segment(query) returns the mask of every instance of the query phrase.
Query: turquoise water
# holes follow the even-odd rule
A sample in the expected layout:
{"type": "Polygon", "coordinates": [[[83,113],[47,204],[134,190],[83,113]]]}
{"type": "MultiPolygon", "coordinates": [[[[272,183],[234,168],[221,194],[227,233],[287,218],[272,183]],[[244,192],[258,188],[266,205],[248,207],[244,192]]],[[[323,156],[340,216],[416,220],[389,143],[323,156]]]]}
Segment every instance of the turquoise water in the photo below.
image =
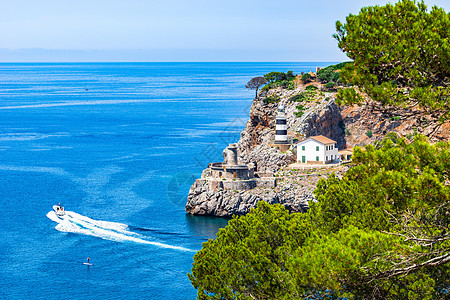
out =
{"type": "Polygon", "coordinates": [[[187,216],[184,207],[189,187],[209,162],[222,160],[222,149],[229,143],[237,141],[248,116],[254,92],[243,88],[250,78],[274,71],[310,71],[327,63],[117,63],[79,64],[0,64],[0,298],[15,299],[139,299],[192,299],[196,293],[185,274],[191,269],[194,254],[208,238],[213,238],[219,228],[226,225],[226,219],[187,216]],[[53,205],[61,202],[69,213],[62,222],[47,216],[53,205]],[[82,264],[88,256],[94,265],[90,268],[82,264]]]}

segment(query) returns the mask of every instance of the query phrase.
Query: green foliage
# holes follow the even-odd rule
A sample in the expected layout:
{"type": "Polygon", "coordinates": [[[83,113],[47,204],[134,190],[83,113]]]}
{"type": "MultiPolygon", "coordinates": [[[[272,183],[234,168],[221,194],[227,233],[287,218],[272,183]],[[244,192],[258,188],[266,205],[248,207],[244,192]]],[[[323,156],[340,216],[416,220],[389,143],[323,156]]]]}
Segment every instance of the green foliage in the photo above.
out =
{"type": "Polygon", "coordinates": [[[306,90],[295,95],[290,98],[289,99],[290,102],[308,102],[310,101],[316,96],[317,92],[317,88],[313,86],[314,88],[307,88],[311,86],[309,86],[305,89],[306,90]]]}
{"type": "Polygon", "coordinates": [[[261,87],[261,89],[259,90],[264,91],[269,91],[270,89],[270,88],[269,84],[264,85],[266,86],[261,87]]]}
{"type": "Polygon", "coordinates": [[[344,89],[339,89],[337,94],[336,97],[336,102],[338,105],[347,104],[358,104],[362,103],[364,99],[355,89],[351,88],[342,88],[344,89]]]}
{"type": "Polygon", "coordinates": [[[263,100],[264,103],[267,104],[272,103],[270,104],[277,103],[280,101],[280,97],[276,94],[272,94],[272,95],[265,97],[263,100]]]}
{"type": "MultiPolygon", "coordinates": [[[[346,53],[354,62],[345,66],[340,73],[341,79],[345,82],[351,83],[357,86],[374,100],[386,105],[400,105],[405,106],[418,104],[424,108],[437,111],[442,110],[441,118],[448,118],[450,105],[450,15],[442,9],[435,6],[428,12],[425,3],[411,0],[401,0],[397,3],[383,6],[365,7],[356,15],[350,14],[346,19],[346,23],[336,22],[336,38],[340,49],[346,53]]],[[[363,98],[347,92],[338,95],[343,103],[353,104],[362,102],[363,98]]]]}
{"type": "Polygon", "coordinates": [[[289,98],[289,101],[292,102],[298,102],[307,101],[307,97],[306,93],[300,93],[298,94],[297,94],[289,98]]]}
{"type": "Polygon", "coordinates": [[[304,73],[306,74],[303,74],[301,78],[303,82],[303,83],[307,83],[311,81],[311,75],[308,73],[304,73]]]}
{"type": "Polygon", "coordinates": [[[339,83],[341,82],[340,77],[340,70],[348,64],[350,64],[353,62],[344,62],[336,65],[331,65],[321,69],[317,72],[317,78],[323,83],[327,83],[332,82],[339,83]]]}
{"type": "Polygon", "coordinates": [[[313,85],[312,85],[308,86],[304,89],[307,91],[315,91],[319,89],[315,86],[313,85]]]}
{"type": "Polygon", "coordinates": [[[286,85],[285,83],[285,88],[289,90],[293,90],[295,89],[295,85],[294,81],[288,81],[286,85]]]}
{"type": "Polygon", "coordinates": [[[251,89],[255,89],[255,97],[256,99],[257,95],[259,87],[260,87],[267,83],[267,80],[263,77],[253,77],[245,86],[246,88],[251,89]]]}
{"type": "Polygon", "coordinates": [[[263,76],[267,80],[268,84],[261,89],[263,90],[268,90],[272,88],[280,87],[288,89],[292,89],[291,90],[295,88],[294,80],[296,76],[293,72],[294,71],[289,71],[285,73],[283,72],[271,72],[263,76]]]}
{"type": "Polygon", "coordinates": [[[194,287],[198,289],[198,299],[280,299],[287,294],[296,297],[295,291],[290,291],[292,284],[291,276],[285,269],[285,262],[288,253],[287,249],[297,245],[289,238],[294,235],[304,236],[291,223],[293,216],[280,205],[270,205],[262,201],[258,203],[258,208],[243,217],[235,217],[230,221],[225,229],[220,229],[215,240],[210,240],[203,244],[203,248],[194,256],[194,263],[191,274],[188,275],[194,287]]]}
{"type": "Polygon", "coordinates": [[[329,89],[327,90],[332,90],[336,87],[336,83],[337,82],[331,81],[325,84],[325,88],[329,89]]]}
{"type": "Polygon", "coordinates": [[[373,134],[372,131],[368,130],[366,133],[366,136],[370,138],[374,135],[373,134]]]}
{"type": "Polygon", "coordinates": [[[294,112],[294,114],[296,117],[300,117],[303,116],[304,112],[304,111],[306,108],[302,105],[297,105],[296,108],[297,108],[297,112],[294,112]]]}
{"type": "Polygon", "coordinates": [[[285,73],[281,72],[271,72],[269,73],[264,75],[264,78],[270,83],[272,83],[276,81],[280,81],[285,79],[285,73]]]}
{"type": "Polygon", "coordinates": [[[352,245],[353,237],[344,242],[350,245],[347,251],[356,251],[361,254],[349,254],[354,260],[355,268],[349,273],[343,272],[345,279],[341,281],[334,277],[332,281],[338,289],[358,294],[364,294],[375,291],[387,293],[406,300],[408,291],[418,276],[429,283],[417,288],[415,294],[418,298],[443,291],[435,290],[435,286],[450,286],[449,277],[443,279],[438,277],[448,273],[449,269],[443,265],[426,268],[418,268],[410,272],[403,271],[409,267],[413,267],[446,253],[448,256],[449,239],[438,241],[439,238],[449,230],[450,220],[444,216],[449,213],[450,189],[445,183],[449,180],[450,154],[450,143],[439,143],[431,146],[422,136],[416,136],[411,144],[393,134],[389,134],[384,141],[374,146],[368,145],[365,152],[356,148],[352,161],[357,164],[347,172],[342,180],[335,177],[320,181],[315,192],[318,202],[311,205],[310,216],[314,226],[324,229],[323,239],[329,238],[329,232],[338,235],[344,230],[354,230],[373,238],[371,247],[360,242],[362,235],[357,243],[352,245]],[[346,287],[338,285],[346,281],[346,287]],[[420,239],[430,241],[421,243],[420,239]]]}
{"type": "Polygon", "coordinates": [[[317,202],[311,202],[307,213],[291,214],[280,205],[269,205],[262,201],[247,215],[233,218],[226,228],[220,230],[215,240],[209,240],[195,256],[192,271],[188,276],[198,292],[199,299],[290,299],[336,297],[367,299],[445,299],[445,291],[450,285],[449,251],[450,247],[450,189],[449,185],[450,155],[450,142],[430,145],[424,137],[416,135],[411,143],[393,134],[388,134],[384,141],[366,147],[365,151],[355,147],[353,158],[354,166],[347,171],[341,179],[333,175],[318,182],[315,194],[317,202]]]}

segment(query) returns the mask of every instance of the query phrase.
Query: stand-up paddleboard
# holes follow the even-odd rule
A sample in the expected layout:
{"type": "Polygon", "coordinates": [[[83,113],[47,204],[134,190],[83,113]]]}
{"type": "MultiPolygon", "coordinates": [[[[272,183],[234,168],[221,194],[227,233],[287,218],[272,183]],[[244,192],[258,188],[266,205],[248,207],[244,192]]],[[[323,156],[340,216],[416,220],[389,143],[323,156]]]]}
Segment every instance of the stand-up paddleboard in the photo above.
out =
{"type": "Polygon", "coordinates": [[[90,263],[90,259],[88,256],[87,261],[88,262],[83,262],[83,264],[88,266],[92,266],[93,264],[90,263]]]}

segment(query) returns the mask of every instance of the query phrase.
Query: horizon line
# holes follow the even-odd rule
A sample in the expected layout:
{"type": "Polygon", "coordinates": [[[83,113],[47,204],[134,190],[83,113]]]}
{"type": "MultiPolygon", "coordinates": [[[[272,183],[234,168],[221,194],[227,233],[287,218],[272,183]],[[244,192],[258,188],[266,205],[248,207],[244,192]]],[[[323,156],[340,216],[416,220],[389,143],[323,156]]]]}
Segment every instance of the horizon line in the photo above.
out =
{"type": "Polygon", "coordinates": [[[1,64],[14,63],[43,63],[41,64],[50,63],[331,63],[342,62],[340,61],[320,61],[318,60],[314,61],[310,61],[307,60],[303,61],[0,61],[1,64]]]}

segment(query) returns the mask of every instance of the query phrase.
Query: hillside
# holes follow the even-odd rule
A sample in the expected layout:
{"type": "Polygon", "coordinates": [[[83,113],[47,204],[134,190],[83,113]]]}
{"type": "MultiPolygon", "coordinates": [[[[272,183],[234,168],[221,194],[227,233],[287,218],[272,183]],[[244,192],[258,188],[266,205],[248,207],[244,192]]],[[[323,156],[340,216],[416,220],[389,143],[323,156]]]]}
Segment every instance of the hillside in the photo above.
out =
{"type": "Polygon", "coordinates": [[[294,151],[281,152],[272,145],[275,135],[275,119],[279,105],[285,106],[289,138],[295,142],[314,135],[324,135],[336,141],[339,149],[356,146],[363,146],[381,139],[389,132],[395,132],[402,136],[409,136],[417,132],[429,136],[431,141],[449,140],[450,130],[450,122],[441,123],[433,116],[415,108],[407,109],[381,107],[368,100],[364,106],[336,106],[335,93],[322,91],[323,87],[319,82],[307,85],[299,84],[293,90],[277,88],[262,92],[253,101],[250,113],[250,118],[242,132],[238,144],[238,164],[254,166],[256,177],[273,181],[274,185],[245,189],[235,188],[231,189],[223,188],[223,184],[217,185],[215,179],[210,176],[206,168],[202,175],[202,179],[196,181],[190,189],[185,210],[191,214],[230,217],[234,214],[245,214],[261,200],[271,203],[280,203],[293,212],[304,211],[308,206],[308,202],[314,200],[313,191],[318,180],[334,172],[341,176],[348,167],[340,166],[326,169],[302,171],[285,169],[288,165],[296,160],[294,151]],[[318,86],[317,90],[308,86],[318,86]]]}

